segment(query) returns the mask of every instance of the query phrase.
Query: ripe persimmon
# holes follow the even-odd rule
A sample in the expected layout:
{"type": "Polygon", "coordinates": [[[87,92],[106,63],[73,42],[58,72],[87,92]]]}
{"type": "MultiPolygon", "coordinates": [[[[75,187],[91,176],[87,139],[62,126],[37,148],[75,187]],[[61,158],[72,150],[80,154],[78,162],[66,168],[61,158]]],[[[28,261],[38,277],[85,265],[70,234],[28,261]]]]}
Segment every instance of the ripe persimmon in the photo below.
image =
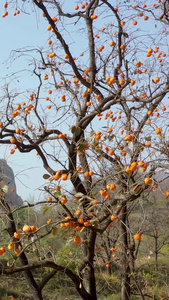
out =
{"type": "Polygon", "coordinates": [[[151,53],[152,54],[153,53],[153,49],[152,48],[148,48],[150,49],[147,49],[147,53],[151,53]]]}
{"type": "Polygon", "coordinates": [[[82,96],[84,99],[87,95],[87,93],[85,92],[84,93],[83,91],[82,96]]]}
{"type": "Polygon", "coordinates": [[[165,194],[168,198],[169,196],[169,190],[166,190],[165,194]]]}
{"type": "Polygon", "coordinates": [[[132,162],[130,166],[130,170],[133,172],[136,171],[138,164],[137,162],[132,162]]]}
{"type": "Polygon", "coordinates": [[[31,225],[30,227],[30,231],[33,232],[34,232],[38,229],[37,228],[35,225],[31,225]]]}
{"type": "Polygon", "coordinates": [[[13,251],[14,249],[14,244],[13,243],[9,243],[8,246],[8,250],[13,251]]]}
{"type": "Polygon", "coordinates": [[[75,169],[79,172],[82,171],[82,167],[80,166],[75,169]]]}
{"type": "Polygon", "coordinates": [[[53,198],[49,196],[48,198],[47,196],[47,199],[49,202],[53,200],[53,198]]]}
{"type": "Polygon", "coordinates": [[[82,227],[77,225],[75,228],[77,231],[81,231],[82,229],[82,227]]]}
{"type": "Polygon", "coordinates": [[[85,221],[83,217],[79,217],[78,219],[78,223],[83,224],[85,221]]]}
{"type": "Polygon", "coordinates": [[[97,205],[98,204],[98,200],[96,199],[95,198],[92,202],[93,205],[97,205]]]}
{"type": "Polygon", "coordinates": [[[149,110],[147,114],[150,116],[153,116],[153,112],[150,110],[150,112],[149,110]]]}
{"type": "Polygon", "coordinates": [[[141,240],[141,234],[139,233],[137,233],[133,235],[134,239],[137,240],[141,240]]]}
{"type": "Polygon", "coordinates": [[[113,129],[112,128],[108,128],[107,131],[108,133],[112,133],[113,131],[113,129]]]}
{"type": "Polygon", "coordinates": [[[127,141],[131,141],[135,139],[135,136],[133,134],[129,134],[125,136],[124,140],[127,141]]]}
{"type": "Polygon", "coordinates": [[[18,135],[21,131],[20,128],[16,128],[15,131],[18,135]]]}
{"type": "Polygon", "coordinates": [[[61,179],[65,181],[68,179],[68,174],[67,173],[63,173],[61,176],[61,179]]]}
{"type": "Polygon", "coordinates": [[[107,189],[112,191],[115,190],[116,190],[116,185],[112,183],[110,183],[106,185],[106,187],[107,189]]]}
{"type": "Polygon", "coordinates": [[[91,225],[90,220],[86,220],[83,224],[85,227],[89,227],[91,225]]]}
{"type": "Polygon", "coordinates": [[[14,236],[16,239],[20,239],[21,235],[22,234],[18,232],[14,232],[14,236]]]}
{"type": "Polygon", "coordinates": [[[63,204],[66,204],[68,200],[67,199],[66,197],[62,197],[60,201],[62,205],[63,204]]]}
{"type": "Polygon", "coordinates": [[[97,19],[97,15],[93,14],[89,17],[93,20],[96,19],[97,19]]]}
{"type": "Polygon", "coordinates": [[[125,172],[128,173],[132,173],[131,167],[129,166],[128,166],[125,168],[125,172]]]}
{"type": "Polygon", "coordinates": [[[0,247],[0,255],[3,255],[4,254],[6,250],[5,247],[0,247]]]}
{"type": "Polygon", "coordinates": [[[65,220],[69,221],[65,223],[65,227],[71,228],[73,224],[71,220],[70,221],[71,217],[70,216],[66,216],[68,217],[65,217],[65,220]]]}
{"type": "Polygon", "coordinates": [[[13,150],[12,148],[10,151],[10,154],[14,154],[15,152],[14,148],[13,150]]]}
{"type": "Polygon", "coordinates": [[[160,79],[159,77],[155,77],[153,81],[155,82],[153,83],[157,83],[161,80],[160,79]]]}
{"type": "Polygon", "coordinates": [[[100,192],[99,192],[104,199],[106,197],[108,193],[107,190],[100,190],[100,192]]]}
{"type": "Polygon", "coordinates": [[[121,21],[120,24],[122,26],[123,26],[127,23],[125,21],[121,21]]]}
{"type": "Polygon", "coordinates": [[[117,44],[113,41],[111,41],[110,44],[111,47],[115,46],[117,44]]]}
{"type": "Polygon", "coordinates": [[[123,150],[123,152],[122,150],[120,154],[122,155],[120,156],[124,156],[124,158],[127,154],[127,152],[123,150]]]}
{"type": "Polygon", "coordinates": [[[47,29],[49,32],[52,28],[53,27],[49,24],[47,28],[47,29]]]}
{"type": "Polygon", "coordinates": [[[67,59],[69,59],[69,55],[67,54],[65,54],[64,58],[67,59]]]}
{"type": "Polygon", "coordinates": [[[23,227],[23,231],[27,233],[31,231],[31,227],[28,225],[24,225],[23,227]]]}
{"type": "Polygon", "coordinates": [[[146,21],[150,18],[148,16],[144,16],[144,20],[146,21]]]}
{"type": "Polygon", "coordinates": [[[15,138],[11,138],[10,140],[11,144],[15,144],[16,143],[16,139],[15,138]]]}
{"type": "Polygon", "coordinates": [[[98,51],[101,52],[104,48],[104,46],[103,45],[99,47],[98,51]]]}
{"type": "Polygon", "coordinates": [[[145,184],[149,185],[152,184],[152,178],[147,177],[146,176],[144,180],[145,184]]]}
{"type": "Polygon", "coordinates": [[[7,16],[8,14],[8,12],[6,10],[5,13],[2,14],[2,16],[3,18],[7,16]]]}
{"type": "Polygon", "coordinates": [[[55,17],[52,17],[52,19],[54,22],[55,23],[59,20],[55,17]]]}
{"type": "Polygon", "coordinates": [[[116,252],[117,250],[117,248],[116,247],[112,247],[111,250],[111,251],[116,252]]]}
{"type": "Polygon", "coordinates": [[[48,224],[52,223],[52,219],[48,219],[47,224],[48,224]]]}
{"type": "Polygon", "coordinates": [[[145,147],[151,147],[151,142],[148,141],[144,143],[145,147]]]}
{"type": "Polygon", "coordinates": [[[141,67],[142,64],[139,60],[136,64],[137,69],[138,68],[141,67]]]}
{"type": "Polygon", "coordinates": [[[119,85],[124,85],[125,84],[125,80],[120,80],[119,83],[119,85]]]}
{"type": "Polygon", "coordinates": [[[91,169],[89,172],[89,176],[93,176],[94,174],[94,173],[91,169]]]}
{"type": "Polygon", "coordinates": [[[16,249],[15,251],[15,255],[19,255],[21,251],[20,249],[16,249]]]}
{"type": "Polygon", "coordinates": [[[58,170],[60,171],[57,171],[53,177],[54,180],[59,180],[61,177],[62,171],[58,170]]]}
{"type": "Polygon", "coordinates": [[[125,50],[126,46],[125,44],[122,44],[120,47],[121,50],[125,50]]]}
{"type": "Polygon", "coordinates": [[[82,213],[83,212],[79,209],[77,210],[76,210],[75,214],[76,216],[80,216],[82,213]]]}
{"type": "Polygon", "coordinates": [[[161,134],[162,130],[161,132],[161,128],[156,128],[155,131],[157,134],[161,134]]]}
{"type": "Polygon", "coordinates": [[[112,156],[113,154],[114,156],[114,152],[115,153],[113,149],[109,149],[111,150],[108,150],[108,154],[112,156]]]}
{"type": "Polygon", "coordinates": [[[135,80],[130,80],[130,84],[133,85],[136,83],[135,80]]]}
{"type": "Polygon", "coordinates": [[[79,245],[81,243],[81,239],[79,235],[75,235],[73,239],[74,243],[77,245],[79,245]]]}
{"type": "Polygon", "coordinates": [[[116,221],[117,220],[117,216],[115,215],[111,215],[111,221],[116,221]]]}

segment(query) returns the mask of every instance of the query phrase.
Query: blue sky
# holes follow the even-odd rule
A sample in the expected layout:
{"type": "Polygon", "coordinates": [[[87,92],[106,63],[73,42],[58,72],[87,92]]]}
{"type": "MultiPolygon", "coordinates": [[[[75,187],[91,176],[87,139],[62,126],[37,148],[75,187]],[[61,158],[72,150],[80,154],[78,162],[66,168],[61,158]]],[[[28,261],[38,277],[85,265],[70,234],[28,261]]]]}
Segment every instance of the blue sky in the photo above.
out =
{"type": "MultiPolygon", "coordinates": [[[[1,87],[4,82],[4,78],[8,78],[9,74],[21,69],[26,68],[23,64],[23,60],[17,60],[10,66],[11,58],[11,52],[12,50],[28,46],[36,47],[38,46],[42,46],[46,43],[48,35],[44,35],[45,30],[47,22],[44,22],[44,20],[33,13],[29,15],[21,13],[20,15],[14,17],[9,8],[9,15],[5,18],[0,18],[0,38],[1,42],[0,59],[0,81],[1,87]]],[[[8,163],[13,169],[16,176],[17,191],[20,196],[25,200],[29,198],[34,195],[35,201],[39,199],[39,194],[41,195],[37,189],[39,187],[45,182],[42,177],[45,172],[43,168],[40,159],[36,155],[35,151],[28,154],[21,154],[16,151],[14,156],[9,154],[9,146],[2,146],[1,144],[0,149],[1,157],[6,159],[8,163]]],[[[0,16],[4,12],[3,5],[0,5],[0,16]]]]}
{"type": "MultiPolygon", "coordinates": [[[[33,48],[46,47],[50,34],[46,29],[48,24],[46,20],[42,16],[42,12],[36,9],[28,3],[29,9],[29,13],[25,13],[21,12],[18,16],[13,16],[14,10],[9,3],[8,11],[9,15],[5,18],[0,17],[0,38],[1,42],[0,54],[0,86],[2,86],[9,81],[9,78],[15,71],[19,79],[18,88],[13,81],[10,84],[10,88],[14,88],[18,89],[22,86],[22,90],[30,87],[35,82],[31,81],[31,76],[29,76],[29,82],[27,82],[28,78],[21,75],[20,70],[27,69],[27,65],[25,58],[13,60],[14,56],[12,50],[30,47],[33,48]]],[[[20,154],[17,150],[13,156],[9,152],[10,147],[6,146],[0,145],[1,158],[5,158],[10,166],[13,168],[16,179],[17,189],[17,193],[21,196],[23,200],[28,200],[33,197],[35,201],[42,200],[44,199],[43,193],[38,190],[39,187],[42,187],[45,182],[42,175],[46,172],[42,166],[42,163],[39,157],[37,156],[35,151],[27,154],[20,154]]],[[[69,2],[66,6],[66,9],[74,11],[74,4],[69,2]]],[[[0,7],[0,16],[4,13],[3,3],[0,7]]],[[[81,50],[74,48],[75,54],[81,50]]],[[[1,89],[1,97],[3,93],[1,89]]],[[[73,33],[74,28],[72,28],[73,33]]]]}

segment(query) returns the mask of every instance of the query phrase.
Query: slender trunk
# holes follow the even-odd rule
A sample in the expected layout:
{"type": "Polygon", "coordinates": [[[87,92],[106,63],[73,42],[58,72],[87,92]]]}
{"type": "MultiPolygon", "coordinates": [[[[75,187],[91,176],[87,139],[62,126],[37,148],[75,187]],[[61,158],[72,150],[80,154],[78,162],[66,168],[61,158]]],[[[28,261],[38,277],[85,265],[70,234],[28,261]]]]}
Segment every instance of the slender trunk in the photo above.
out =
{"type": "Polygon", "coordinates": [[[156,235],[155,240],[155,251],[154,249],[155,255],[155,269],[157,273],[158,271],[158,238],[156,235]]]}
{"type": "Polygon", "coordinates": [[[112,274],[111,267],[109,267],[108,269],[107,267],[107,272],[110,277],[112,274]]]}
{"type": "Polygon", "coordinates": [[[121,235],[122,239],[121,252],[121,295],[120,300],[130,300],[131,293],[130,276],[131,273],[129,261],[129,255],[128,238],[128,234],[126,225],[127,221],[127,207],[125,206],[122,212],[121,223],[121,235]]]}
{"type": "Polygon", "coordinates": [[[88,299],[83,299],[86,300],[97,300],[96,287],[95,275],[94,262],[95,246],[96,236],[96,232],[92,231],[89,234],[88,240],[86,240],[86,242],[84,246],[84,252],[85,256],[87,254],[84,259],[85,261],[82,268],[80,272],[82,277],[83,277],[83,283],[86,290],[89,294],[88,299]]]}

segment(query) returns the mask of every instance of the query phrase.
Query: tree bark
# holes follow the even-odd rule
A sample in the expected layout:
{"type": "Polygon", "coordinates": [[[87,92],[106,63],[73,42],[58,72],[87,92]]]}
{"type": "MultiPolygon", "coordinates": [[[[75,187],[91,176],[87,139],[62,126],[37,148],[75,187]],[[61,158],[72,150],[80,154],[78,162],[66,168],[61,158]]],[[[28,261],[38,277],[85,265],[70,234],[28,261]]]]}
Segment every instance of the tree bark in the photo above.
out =
{"type": "MultiPolygon", "coordinates": [[[[23,273],[28,284],[29,289],[32,294],[34,298],[34,300],[43,300],[43,296],[42,295],[41,290],[37,284],[35,280],[31,271],[29,269],[23,272],[23,273]]],[[[9,205],[2,199],[1,198],[1,202],[3,202],[3,207],[6,208],[8,222],[7,220],[7,230],[11,237],[12,239],[14,235],[14,232],[18,231],[16,229],[14,218],[9,205]]],[[[19,256],[20,261],[23,266],[29,265],[28,259],[27,258],[24,252],[21,252],[19,256]]],[[[17,244],[21,246],[20,242],[17,244]]]]}
{"type": "Polygon", "coordinates": [[[155,269],[157,273],[158,271],[158,236],[155,236],[155,251],[154,249],[155,255],[155,269]]]}
{"type": "Polygon", "coordinates": [[[96,236],[96,232],[92,231],[91,231],[88,238],[88,241],[85,242],[89,244],[85,248],[85,244],[84,246],[83,253],[88,255],[84,258],[84,262],[81,268],[80,269],[80,276],[83,277],[83,283],[85,288],[87,292],[90,296],[88,296],[88,299],[83,299],[86,300],[97,300],[96,287],[95,275],[94,264],[95,246],[96,236]],[[87,254],[86,252],[87,250],[87,254]]]}
{"type": "Polygon", "coordinates": [[[121,295],[120,300],[130,300],[131,292],[130,277],[131,269],[130,271],[129,256],[128,237],[128,233],[126,225],[127,221],[127,207],[126,205],[123,209],[121,219],[121,235],[122,239],[121,252],[121,295]]]}

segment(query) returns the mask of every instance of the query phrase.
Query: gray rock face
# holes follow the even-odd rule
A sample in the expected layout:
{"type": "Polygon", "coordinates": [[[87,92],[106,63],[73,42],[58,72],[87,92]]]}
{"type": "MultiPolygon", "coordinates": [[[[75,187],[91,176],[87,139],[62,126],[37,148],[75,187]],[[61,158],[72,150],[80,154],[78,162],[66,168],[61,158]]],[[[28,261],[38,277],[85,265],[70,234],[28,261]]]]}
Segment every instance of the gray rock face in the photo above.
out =
{"type": "Polygon", "coordinates": [[[22,200],[20,196],[17,195],[16,190],[15,178],[12,168],[8,165],[5,159],[0,159],[0,181],[4,181],[4,182],[8,187],[8,191],[5,195],[5,199],[9,205],[17,205],[15,206],[22,204],[22,200]],[[14,188],[15,192],[11,192],[12,188],[13,190],[14,188]]]}

